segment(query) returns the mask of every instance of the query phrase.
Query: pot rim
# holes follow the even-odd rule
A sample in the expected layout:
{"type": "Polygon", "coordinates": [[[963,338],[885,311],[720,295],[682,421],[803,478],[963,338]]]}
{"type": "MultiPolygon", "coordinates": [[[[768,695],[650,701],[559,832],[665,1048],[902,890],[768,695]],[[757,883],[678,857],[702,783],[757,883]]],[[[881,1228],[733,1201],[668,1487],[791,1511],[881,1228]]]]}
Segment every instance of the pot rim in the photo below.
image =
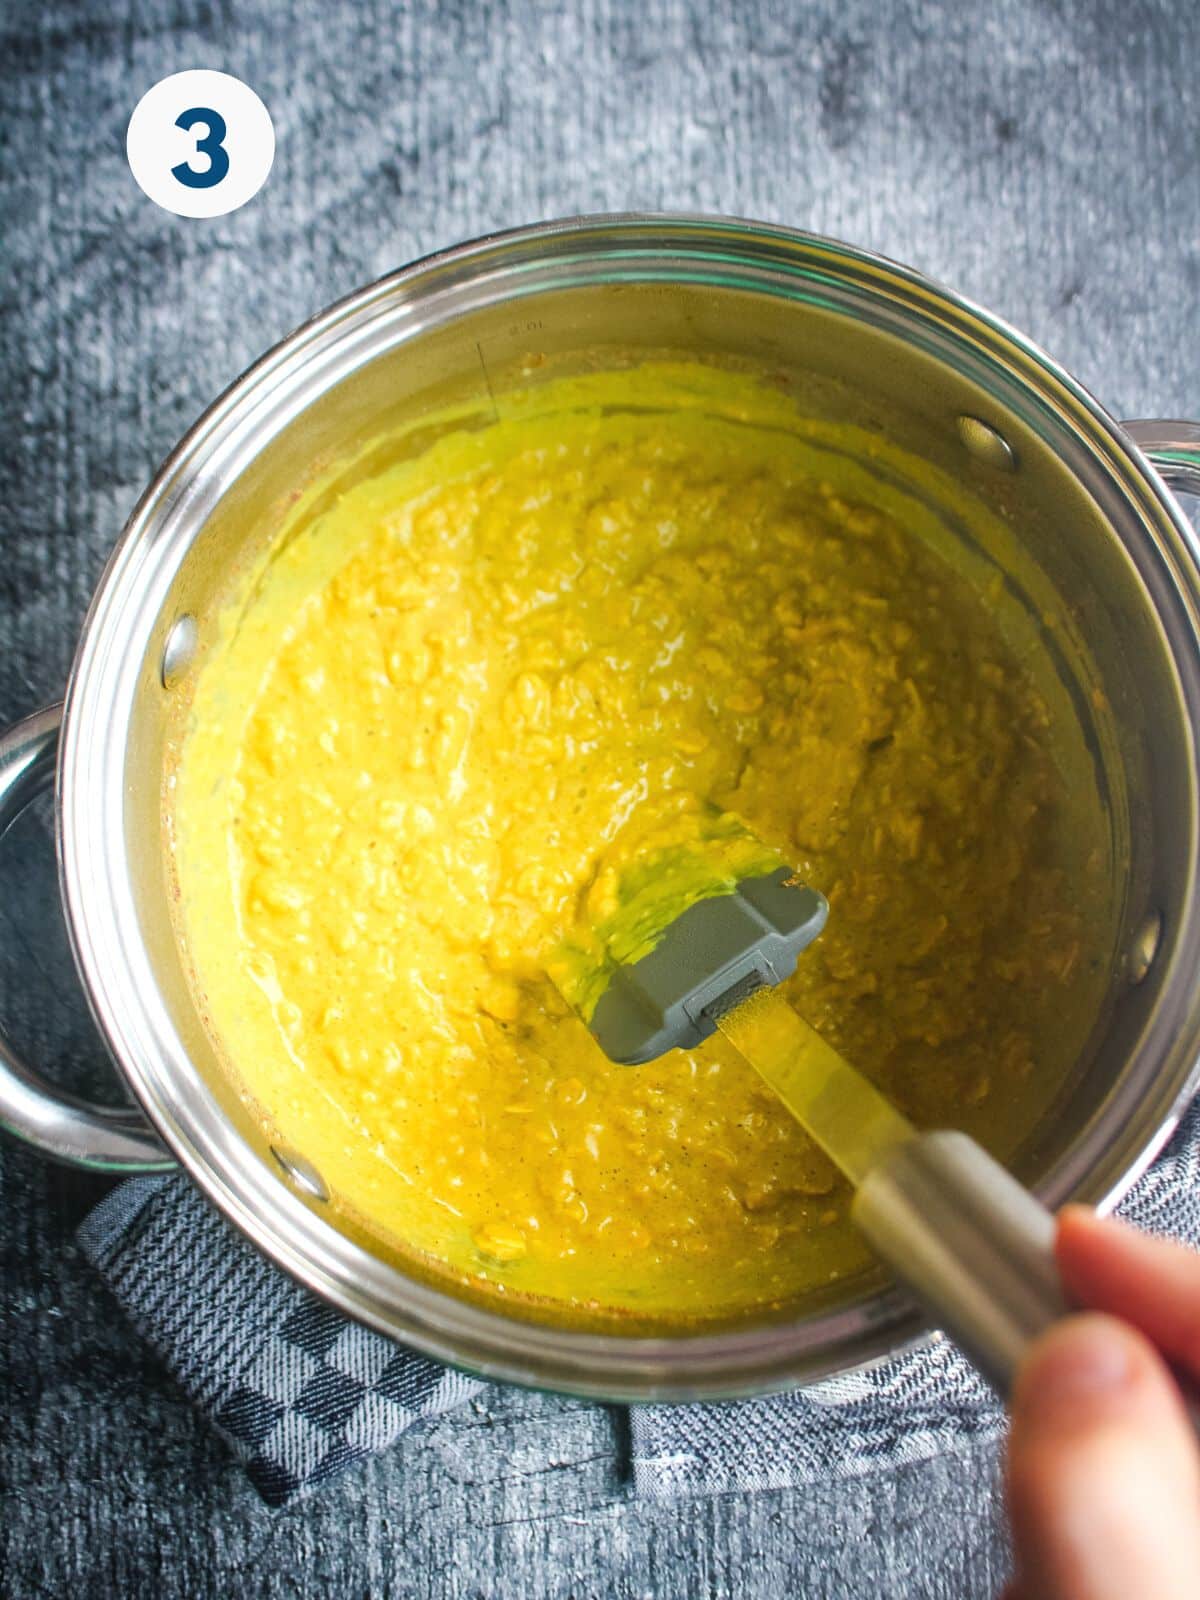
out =
{"type": "MultiPolygon", "coordinates": [[[[593,262],[605,252],[634,264],[633,276],[679,281],[717,261],[756,276],[754,284],[817,282],[832,272],[847,289],[889,301],[913,324],[966,343],[1056,412],[1136,508],[1157,556],[1169,567],[1190,650],[1172,653],[1187,721],[1193,793],[1200,714],[1200,553],[1194,533],[1158,475],[1104,408],[1038,347],[990,312],[881,255],[784,226],[684,213],[625,213],[569,218],[494,233],[427,256],[333,303],[259,358],[206,410],[162,464],[136,506],[103,571],[83,626],[67,692],[55,795],[61,890],[72,949],[94,1017],[126,1082],[162,1138],[210,1200],[277,1264],[351,1316],[444,1361],[493,1377],[607,1399],[691,1399],[768,1392],[879,1360],[922,1335],[921,1323],[898,1292],[884,1292],[816,1318],[649,1339],[547,1326],[497,1312],[405,1274],[358,1246],[280,1180],[223,1120],[159,998],[133,901],[123,824],[125,743],[122,738],[158,627],[165,630],[172,582],[190,538],[173,554],[165,530],[184,525],[200,478],[233,480],[245,464],[254,424],[278,428],[371,356],[371,338],[401,342],[445,321],[445,307],[463,287],[515,297],[512,274],[593,262]],[[141,614],[143,649],[131,648],[126,632],[132,613],[141,614]]],[[[1172,1062],[1173,1089],[1147,1122],[1140,1099],[1120,1095],[1038,1188],[1049,1204],[1077,1194],[1107,1205],[1125,1191],[1163,1145],[1200,1083],[1200,1009],[1164,1018],[1165,1003],[1200,965],[1195,843],[1189,844],[1189,902],[1160,999],[1135,1053],[1172,1062]]]]}

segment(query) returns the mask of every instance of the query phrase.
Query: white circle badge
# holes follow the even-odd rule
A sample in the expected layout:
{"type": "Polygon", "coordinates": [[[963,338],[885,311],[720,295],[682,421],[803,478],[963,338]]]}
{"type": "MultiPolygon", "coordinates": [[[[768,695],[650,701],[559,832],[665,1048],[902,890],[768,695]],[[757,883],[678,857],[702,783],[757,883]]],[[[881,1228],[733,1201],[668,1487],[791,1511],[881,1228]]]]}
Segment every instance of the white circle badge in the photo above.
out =
{"type": "Polygon", "coordinates": [[[258,192],[270,172],[276,143],[271,118],[261,99],[247,84],[228,74],[213,70],[188,70],[168,76],[154,85],[137,104],[128,125],[126,147],[130,168],[139,186],[152,201],[176,215],[195,218],[222,216],[242,206],[258,192]]]}

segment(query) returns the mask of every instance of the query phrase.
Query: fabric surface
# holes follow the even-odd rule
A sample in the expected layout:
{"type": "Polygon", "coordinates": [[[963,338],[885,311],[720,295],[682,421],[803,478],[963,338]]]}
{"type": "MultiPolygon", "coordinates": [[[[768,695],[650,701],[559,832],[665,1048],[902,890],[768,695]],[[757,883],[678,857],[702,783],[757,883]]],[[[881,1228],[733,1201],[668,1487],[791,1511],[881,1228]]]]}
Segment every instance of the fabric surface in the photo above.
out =
{"type": "MultiPolygon", "coordinates": [[[[79,1241],[134,1323],[242,1460],[253,1483],[269,1504],[280,1506],[325,1484],[348,1466],[393,1444],[414,1422],[459,1405],[480,1389],[479,1381],[441,1366],[346,1319],[272,1266],[206,1203],[185,1175],[128,1180],[95,1209],[80,1230],[79,1241]]],[[[712,1405],[634,1407],[630,1418],[631,1466],[636,1490],[654,1496],[776,1489],[907,1465],[999,1434],[1004,1414],[986,1384],[950,1342],[940,1337],[897,1358],[802,1390],[760,1400],[712,1405]]],[[[1120,1213],[1147,1229],[1200,1243],[1200,1104],[1189,1113],[1162,1157],[1127,1196],[1120,1213]]]]}
{"type": "Polygon", "coordinates": [[[104,1274],[129,1316],[243,1461],[251,1481],[270,1505],[281,1505],[320,1486],[357,1461],[388,1446],[415,1422],[462,1403],[481,1387],[476,1381],[402,1348],[340,1315],[270,1264],[213,1210],[183,1175],[131,1179],[112,1192],[88,1217],[78,1236],[85,1251],[104,1274]]]}

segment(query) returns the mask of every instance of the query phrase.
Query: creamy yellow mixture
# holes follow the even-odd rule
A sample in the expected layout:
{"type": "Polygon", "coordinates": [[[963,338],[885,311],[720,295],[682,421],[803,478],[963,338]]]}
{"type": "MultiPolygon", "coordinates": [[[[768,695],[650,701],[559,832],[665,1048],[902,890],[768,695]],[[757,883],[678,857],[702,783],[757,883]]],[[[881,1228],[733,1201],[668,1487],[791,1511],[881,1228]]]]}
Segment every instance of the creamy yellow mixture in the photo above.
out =
{"type": "Polygon", "coordinates": [[[1112,926],[1107,830],[1093,786],[1059,771],[1060,732],[1030,648],[1003,634],[983,600],[921,536],[933,520],[849,456],[863,441],[800,421],[785,400],[740,377],[665,367],[564,382],[507,401],[494,425],[461,431],[331,497],[301,503],[272,556],[231,601],[202,668],[167,810],[181,893],[181,929],[214,1037],[271,1131],[318,1166],[342,1210],[396,1250],[483,1292],[602,1317],[716,1318],[784,1303],[862,1267],[835,1172],[724,1038],[634,1068],[611,1065],[545,976],[551,953],[639,841],[669,841],[708,804],[736,813],[831,901],[830,923],[785,990],[796,1008],[917,1122],[961,1125],[1004,1155],[1034,1126],[1083,1046],[1107,979],[1112,926]]]}

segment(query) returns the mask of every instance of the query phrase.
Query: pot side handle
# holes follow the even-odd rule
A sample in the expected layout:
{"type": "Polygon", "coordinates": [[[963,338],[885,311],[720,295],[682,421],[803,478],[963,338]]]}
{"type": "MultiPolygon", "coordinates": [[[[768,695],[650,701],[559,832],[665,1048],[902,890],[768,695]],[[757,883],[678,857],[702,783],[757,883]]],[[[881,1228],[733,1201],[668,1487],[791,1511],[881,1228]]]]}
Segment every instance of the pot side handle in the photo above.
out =
{"type": "Polygon", "coordinates": [[[1177,420],[1136,420],[1122,423],[1124,430],[1150,461],[1170,487],[1175,491],[1200,496],[1200,423],[1177,420]]]}
{"type": "MultiPolygon", "coordinates": [[[[94,1106],[45,1082],[11,1049],[0,1032],[0,1127],[54,1158],[81,1167],[116,1173],[141,1173],[167,1170],[175,1166],[139,1109],[94,1106]]],[[[62,710],[58,705],[40,711],[0,733],[0,837],[34,798],[53,783],[62,710]]]]}

